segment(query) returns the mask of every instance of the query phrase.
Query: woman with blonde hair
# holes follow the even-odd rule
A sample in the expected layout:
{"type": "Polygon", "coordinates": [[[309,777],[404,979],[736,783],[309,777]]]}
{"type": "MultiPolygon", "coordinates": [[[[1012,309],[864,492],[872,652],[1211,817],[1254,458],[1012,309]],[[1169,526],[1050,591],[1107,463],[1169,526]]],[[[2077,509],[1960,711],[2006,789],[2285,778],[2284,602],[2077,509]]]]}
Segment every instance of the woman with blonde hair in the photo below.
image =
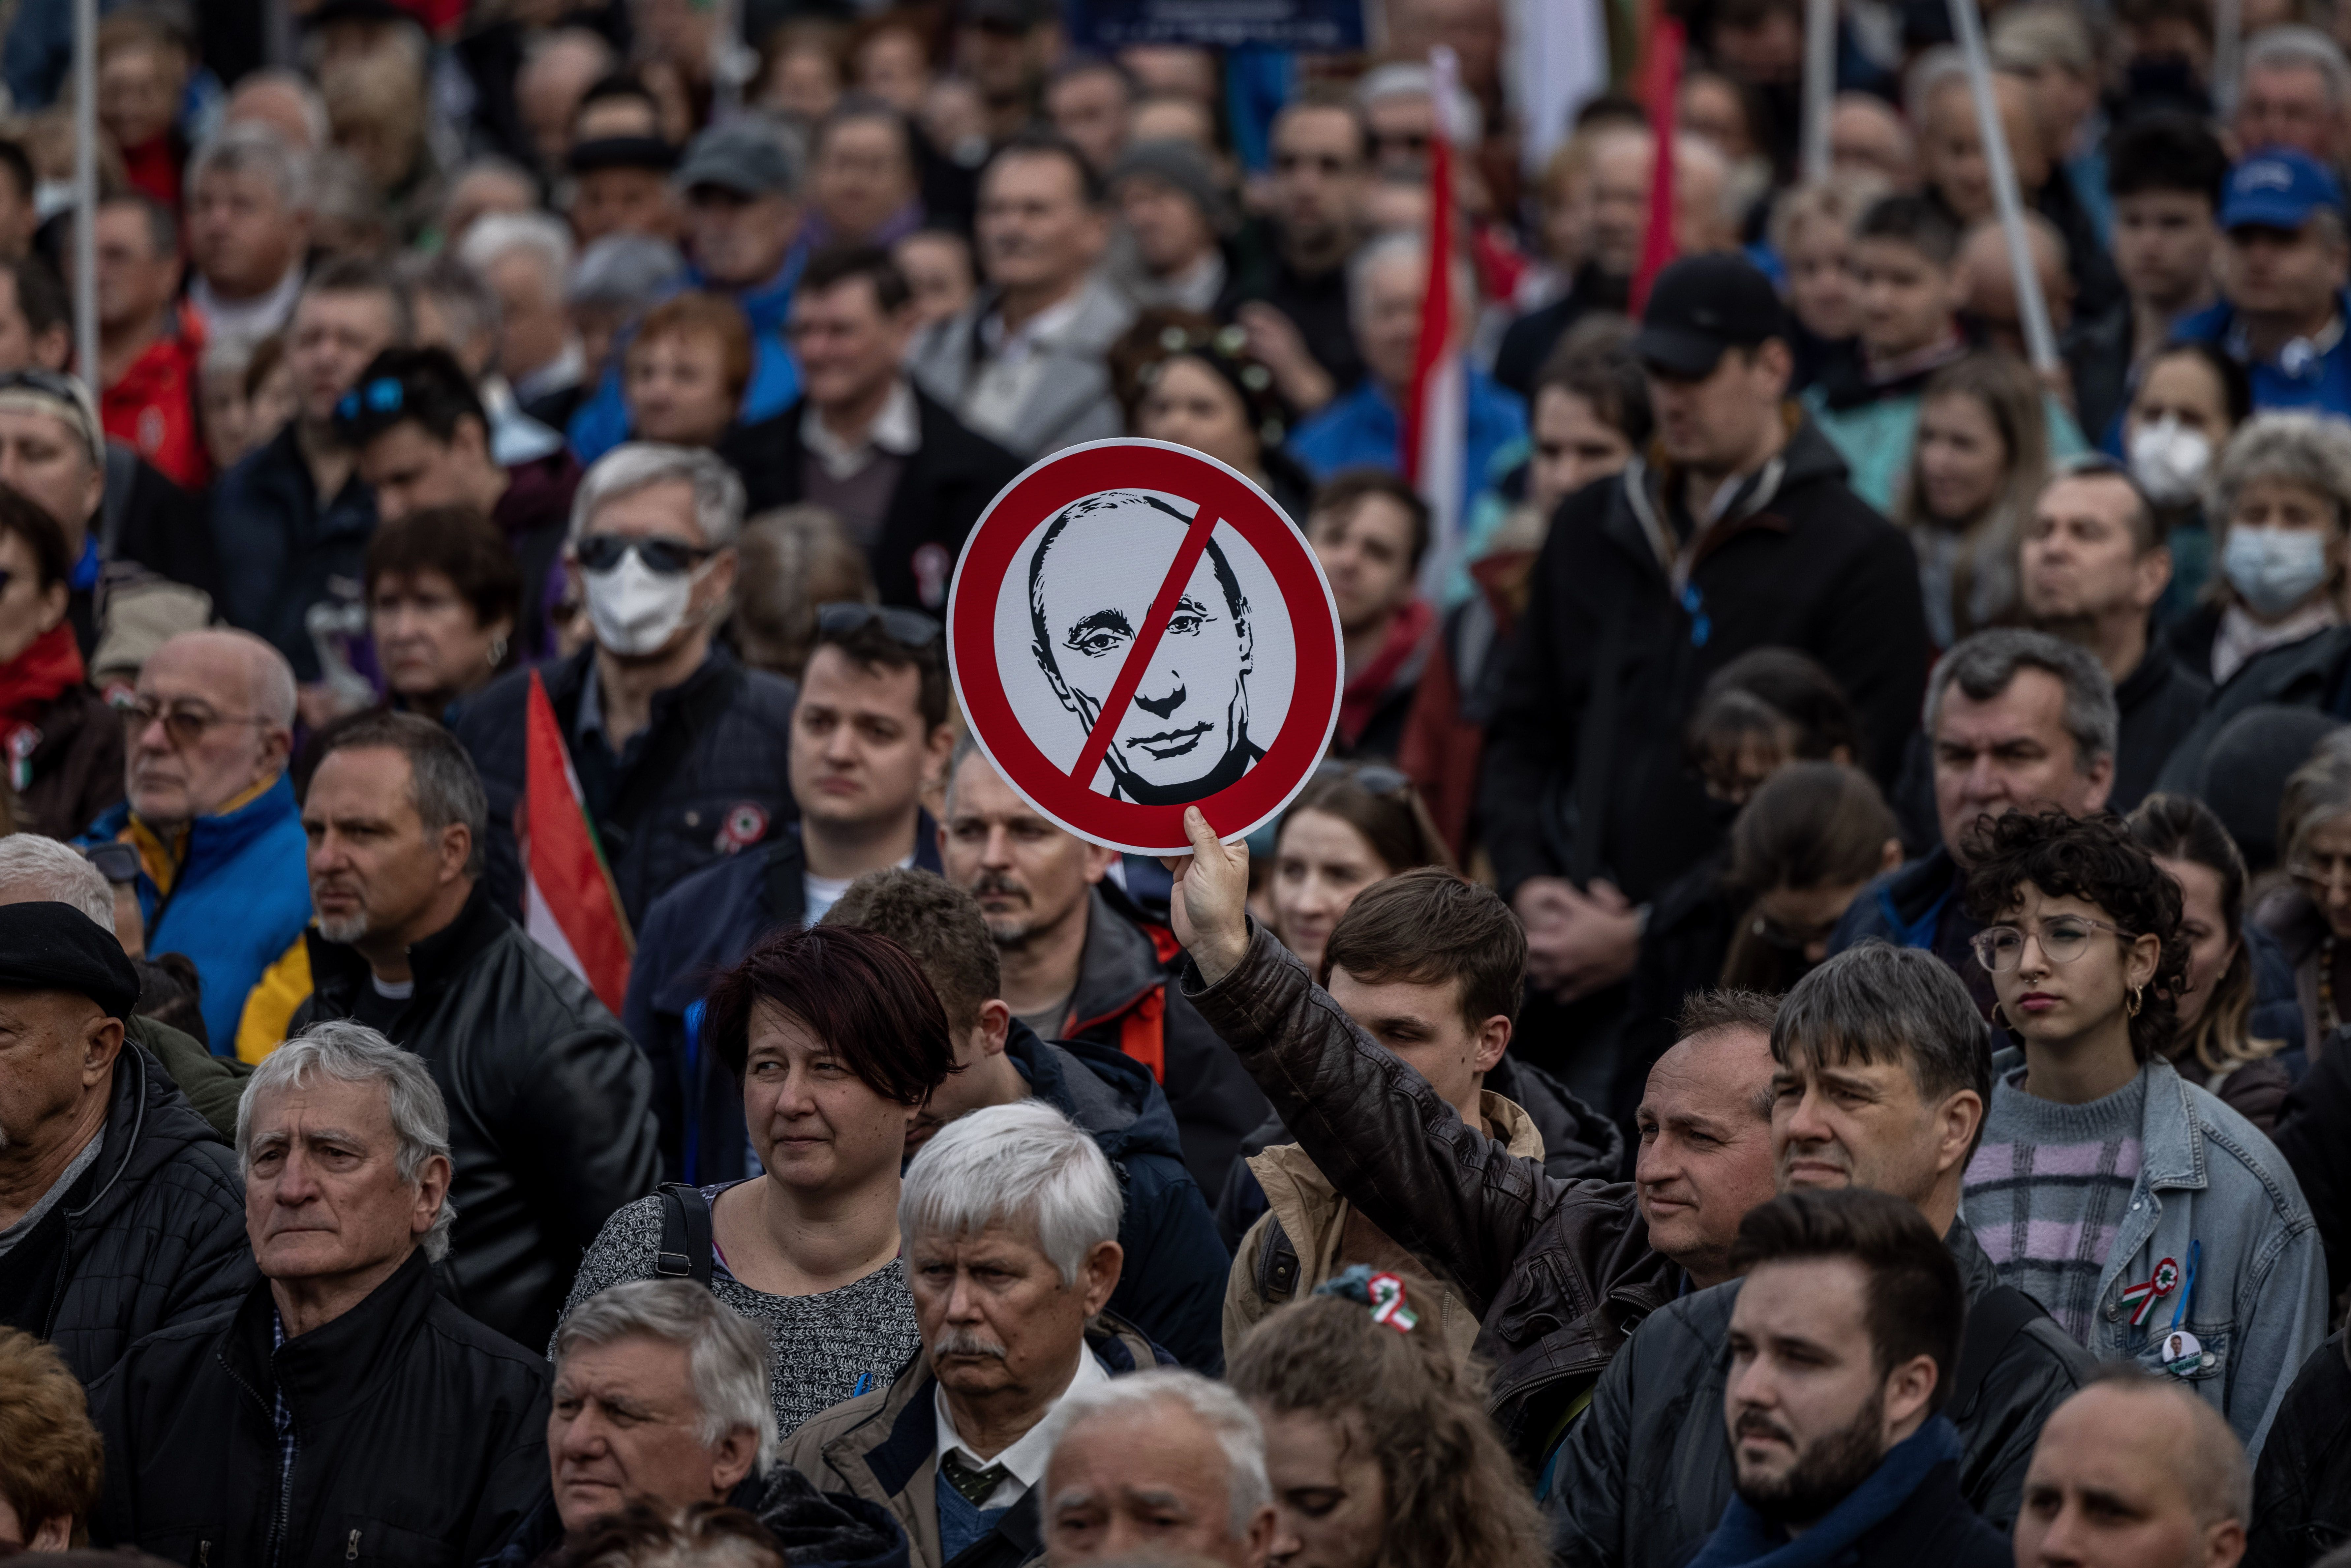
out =
{"type": "Polygon", "coordinates": [[[2014,620],[2017,612],[2019,538],[2022,522],[2050,474],[2049,434],[2041,389],[2027,367],[2004,352],[1971,352],[1934,374],[1923,391],[1910,464],[1894,508],[1895,520],[1907,528],[1917,553],[1929,632],[1938,647],[1949,648],[1973,632],[2014,620]]]}
{"type": "Polygon", "coordinates": [[[1251,1406],[1265,1431],[1267,1459],[1281,1536],[1297,1547],[1280,1560],[1290,1568],[1538,1568],[1549,1559],[1546,1532],[1530,1490],[1485,1409],[1483,1367],[1458,1361],[1438,1332],[1415,1310],[1415,1281],[1357,1266],[1323,1284],[1312,1297],[1269,1315],[1242,1342],[1227,1367],[1227,1382],[1251,1406]]]}

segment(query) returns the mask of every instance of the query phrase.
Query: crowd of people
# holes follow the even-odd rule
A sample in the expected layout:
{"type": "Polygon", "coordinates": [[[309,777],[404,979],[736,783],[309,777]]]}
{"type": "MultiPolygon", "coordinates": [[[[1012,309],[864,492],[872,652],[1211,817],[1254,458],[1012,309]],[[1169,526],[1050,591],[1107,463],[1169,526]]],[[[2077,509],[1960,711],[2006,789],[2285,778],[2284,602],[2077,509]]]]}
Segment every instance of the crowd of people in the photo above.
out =
{"type": "Polygon", "coordinates": [[[77,199],[68,5],[0,12],[0,1554],[111,1548],[174,1563],[998,1568],[1213,1562],[1233,1568],[2345,1568],[2351,1527],[2351,11],[2325,1],[2021,0],[1988,6],[1989,78],[1974,76],[1938,6],[1835,5],[1834,101],[1805,103],[1801,0],[1605,7],[1613,87],[1541,124],[1517,67],[1546,0],[1385,0],[1361,51],[1091,46],[1100,7],[1029,0],[316,0],[287,6],[113,0],[97,34],[98,191],[77,199]],[[1038,459],[1120,435],[1187,446],[1248,480],[1294,524],[1331,590],[1344,683],[1326,755],[1268,827],[1228,843],[1189,810],[1187,855],[1130,855],[1069,832],[1002,773],[960,715],[942,627],[963,547],[991,502],[1038,459]],[[630,951],[623,981],[573,951],[538,872],[551,767],[568,781],[630,951]],[[83,240],[95,255],[96,361],[77,354],[70,285],[83,240]],[[1668,14],[1688,37],[1669,112],[1642,59],[1668,14]]]}

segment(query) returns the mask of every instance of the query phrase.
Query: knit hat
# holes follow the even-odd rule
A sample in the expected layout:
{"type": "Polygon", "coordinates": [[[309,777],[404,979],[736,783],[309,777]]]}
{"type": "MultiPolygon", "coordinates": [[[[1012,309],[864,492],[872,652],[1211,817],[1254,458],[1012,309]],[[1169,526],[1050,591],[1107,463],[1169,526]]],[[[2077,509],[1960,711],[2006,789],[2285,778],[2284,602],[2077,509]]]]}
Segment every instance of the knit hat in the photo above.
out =
{"type": "Polygon", "coordinates": [[[111,1017],[127,1020],[140,993],[140,978],[114,934],[72,905],[50,900],[0,904],[0,989],[63,990],[87,997],[111,1017]]]}
{"type": "Polygon", "coordinates": [[[1107,183],[1114,191],[1121,181],[1134,174],[1146,174],[1170,184],[1190,198],[1219,235],[1228,232],[1233,223],[1232,208],[1206,156],[1190,141],[1170,139],[1134,143],[1126,150],[1113,167],[1107,183]]]}

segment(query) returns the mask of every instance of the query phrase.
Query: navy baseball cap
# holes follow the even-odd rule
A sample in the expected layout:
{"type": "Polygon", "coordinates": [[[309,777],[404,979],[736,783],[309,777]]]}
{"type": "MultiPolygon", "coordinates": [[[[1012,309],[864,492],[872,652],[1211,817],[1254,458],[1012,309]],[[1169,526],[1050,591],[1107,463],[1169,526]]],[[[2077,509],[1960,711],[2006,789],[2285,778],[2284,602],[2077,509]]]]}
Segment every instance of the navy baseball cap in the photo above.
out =
{"type": "Polygon", "coordinates": [[[2324,209],[2342,214],[2345,204],[2342,190],[2333,173],[2310,155],[2294,149],[2273,148],[2242,160],[2230,172],[2218,219],[2223,230],[2257,226],[2293,231],[2301,229],[2314,212],[2324,209]]]}
{"type": "Polygon", "coordinates": [[[1728,348],[1751,349],[1770,339],[1786,337],[1785,317],[1779,297],[1767,277],[1744,256],[1728,253],[1709,253],[1680,258],[1661,268],[1653,284],[1639,329],[1630,347],[1634,357],[1644,365],[1676,379],[1700,380],[1711,374],[1728,348]]]}

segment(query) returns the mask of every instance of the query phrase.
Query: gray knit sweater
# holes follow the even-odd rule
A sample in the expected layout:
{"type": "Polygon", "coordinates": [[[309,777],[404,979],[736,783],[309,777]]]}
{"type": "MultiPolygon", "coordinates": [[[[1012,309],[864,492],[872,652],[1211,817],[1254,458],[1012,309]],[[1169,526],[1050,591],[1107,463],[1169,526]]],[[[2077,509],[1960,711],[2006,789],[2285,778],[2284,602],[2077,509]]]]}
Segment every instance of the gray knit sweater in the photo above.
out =
{"type": "MultiPolygon", "coordinates": [[[[919,1337],[902,1258],[838,1289],[810,1296],[774,1295],[752,1289],[732,1277],[722,1258],[714,1263],[713,1293],[729,1307],[765,1329],[772,1350],[770,1389],[780,1438],[831,1406],[873,1387],[886,1387],[919,1346],[919,1337]]],[[[656,1195],[632,1202],[611,1215],[585,1256],[564,1309],[565,1317],[589,1298],[617,1283],[657,1277],[654,1263],[662,1228],[662,1199],[656,1195]]],[[[705,1189],[714,1198],[721,1186],[705,1189]]]]}

